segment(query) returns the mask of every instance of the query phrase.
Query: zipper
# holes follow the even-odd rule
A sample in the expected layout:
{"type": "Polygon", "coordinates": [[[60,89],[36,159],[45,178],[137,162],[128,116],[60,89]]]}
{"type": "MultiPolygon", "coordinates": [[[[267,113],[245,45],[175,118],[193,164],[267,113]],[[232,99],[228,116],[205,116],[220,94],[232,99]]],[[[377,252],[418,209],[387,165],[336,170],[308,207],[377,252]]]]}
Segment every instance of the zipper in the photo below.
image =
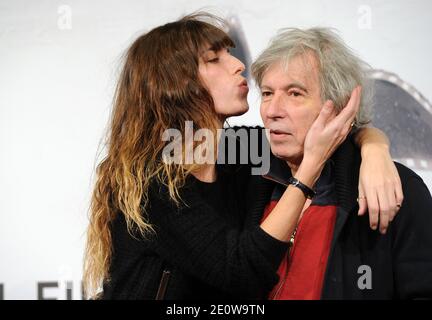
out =
{"type": "Polygon", "coordinates": [[[288,274],[289,265],[290,259],[290,254],[292,249],[294,245],[295,237],[297,230],[297,226],[290,238],[290,240],[288,244],[288,247],[285,258],[286,260],[286,266],[284,276],[280,284],[270,299],[271,300],[275,300],[278,296],[286,281],[288,274]]]}

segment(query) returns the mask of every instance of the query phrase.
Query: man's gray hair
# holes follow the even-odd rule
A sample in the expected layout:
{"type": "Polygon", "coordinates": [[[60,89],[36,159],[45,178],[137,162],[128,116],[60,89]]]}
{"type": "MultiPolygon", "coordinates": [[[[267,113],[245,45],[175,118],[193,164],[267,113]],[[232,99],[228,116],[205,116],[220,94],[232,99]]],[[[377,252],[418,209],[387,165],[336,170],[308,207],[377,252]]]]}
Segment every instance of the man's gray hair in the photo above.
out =
{"type": "Polygon", "coordinates": [[[252,74],[255,79],[256,83],[260,86],[265,73],[274,63],[281,63],[286,67],[292,58],[310,52],[314,54],[317,60],[319,68],[319,77],[322,101],[329,100],[333,101],[338,112],[346,105],[353,89],[358,85],[362,85],[362,95],[360,109],[356,117],[355,123],[355,127],[361,127],[369,123],[371,119],[372,88],[367,77],[367,73],[370,68],[366,63],[356,56],[337,34],[332,29],[326,28],[314,28],[308,29],[286,28],[280,30],[276,36],[272,39],[269,45],[260,55],[252,65],[252,74]]]}

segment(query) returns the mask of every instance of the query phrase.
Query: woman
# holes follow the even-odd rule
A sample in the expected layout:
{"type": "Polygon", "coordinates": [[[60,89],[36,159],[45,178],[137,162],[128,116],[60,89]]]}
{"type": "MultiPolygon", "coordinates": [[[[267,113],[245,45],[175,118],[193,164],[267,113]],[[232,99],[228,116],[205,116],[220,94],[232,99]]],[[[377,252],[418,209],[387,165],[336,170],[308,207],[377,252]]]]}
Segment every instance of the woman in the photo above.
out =
{"type": "MultiPolygon", "coordinates": [[[[193,15],[159,27],[138,38],[129,49],[117,89],[108,141],[108,155],[99,165],[97,171],[98,176],[91,203],[91,213],[85,260],[84,283],[87,296],[108,299],[153,299],[163,291],[164,299],[261,298],[265,298],[277,281],[277,270],[305,202],[305,196],[297,187],[288,187],[279,203],[262,223],[250,226],[246,204],[253,193],[247,187],[250,174],[248,166],[235,166],[235,172],[222,165],[164,161],[163,152],[168,142],[161,138],[166,130],[172,128],[181,132],[180,148],[183,160],[200,148],[197,144],[187,146],[185,134],[187,121],[192,121],[195,130],[205,128],[216,134],[227,117],[243,114],[248,110],[247,97],[247,84],[241,75],[245,67],[239,60],[229,54],[228,49],[235,44],[220,28],[202,20],[202,15],[193,15]],[[170,272],[168,287],[161,280],[164,269],[170,272]],[[98,292],[102,284],[104,292],[98,292]]],[[[336,118],[331,103],[326,103],[314,126],[321,127],[308,137],[309,145],[305,146],[304,160],[295,177],[309,187],[313,186],[327,158],[346,136],[359,104],[359,90],[355,90],[346,108],[336,118]]],[[[362,141],[386,141],[368,128],[359,133],[362,141]]],[[[368,160],[393,173],[392,162],[374,158],[368,160]]]]}

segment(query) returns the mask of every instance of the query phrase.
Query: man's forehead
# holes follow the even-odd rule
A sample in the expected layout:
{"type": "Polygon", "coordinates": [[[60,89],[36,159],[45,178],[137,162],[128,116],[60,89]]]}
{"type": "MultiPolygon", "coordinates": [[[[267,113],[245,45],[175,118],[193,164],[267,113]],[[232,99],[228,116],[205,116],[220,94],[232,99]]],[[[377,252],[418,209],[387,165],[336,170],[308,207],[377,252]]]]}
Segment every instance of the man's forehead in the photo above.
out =
{"type": "Polygon", "coordinates": [[[289,59],[281,60],[272,64],[264,73],[262,80],[261,87],[266,86],[270,86],[280,84],[279,82],[283,81],[285,86],[291,83],[299,83],[306,87],[316,86],[318,79],[318,65],[317,60],[313,54],[304,53],[306,54],[297,55],[289,59]],[[276,75],[277,73],[277,77],[273,77],[276,75]]]}

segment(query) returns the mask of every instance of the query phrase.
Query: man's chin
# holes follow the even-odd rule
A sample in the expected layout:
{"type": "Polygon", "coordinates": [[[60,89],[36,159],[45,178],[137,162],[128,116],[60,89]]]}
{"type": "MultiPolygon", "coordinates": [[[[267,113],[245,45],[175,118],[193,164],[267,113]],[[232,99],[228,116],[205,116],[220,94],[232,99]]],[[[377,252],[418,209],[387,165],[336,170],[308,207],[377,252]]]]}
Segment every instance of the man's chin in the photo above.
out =
{"type": "Polygon", "coordinates": [[[279,149],[282,149],[279,147],[275,148],[271,147],[272,154],[276,157],[280,159],[285,160],[289,158],[290,158],[290,154],[285,151],[285,152],[279,149]]]}
{"type": "Polygon", "coordinates": [[[271,146],[271,150],[273,155],[278,158],[285,161],[292,161],[298,158],[298,154],[296,153],[286,151],[288,150],[292,151],[294,149],[287,144],[277,143],[273,143],[272,141],[271,146]]]}

